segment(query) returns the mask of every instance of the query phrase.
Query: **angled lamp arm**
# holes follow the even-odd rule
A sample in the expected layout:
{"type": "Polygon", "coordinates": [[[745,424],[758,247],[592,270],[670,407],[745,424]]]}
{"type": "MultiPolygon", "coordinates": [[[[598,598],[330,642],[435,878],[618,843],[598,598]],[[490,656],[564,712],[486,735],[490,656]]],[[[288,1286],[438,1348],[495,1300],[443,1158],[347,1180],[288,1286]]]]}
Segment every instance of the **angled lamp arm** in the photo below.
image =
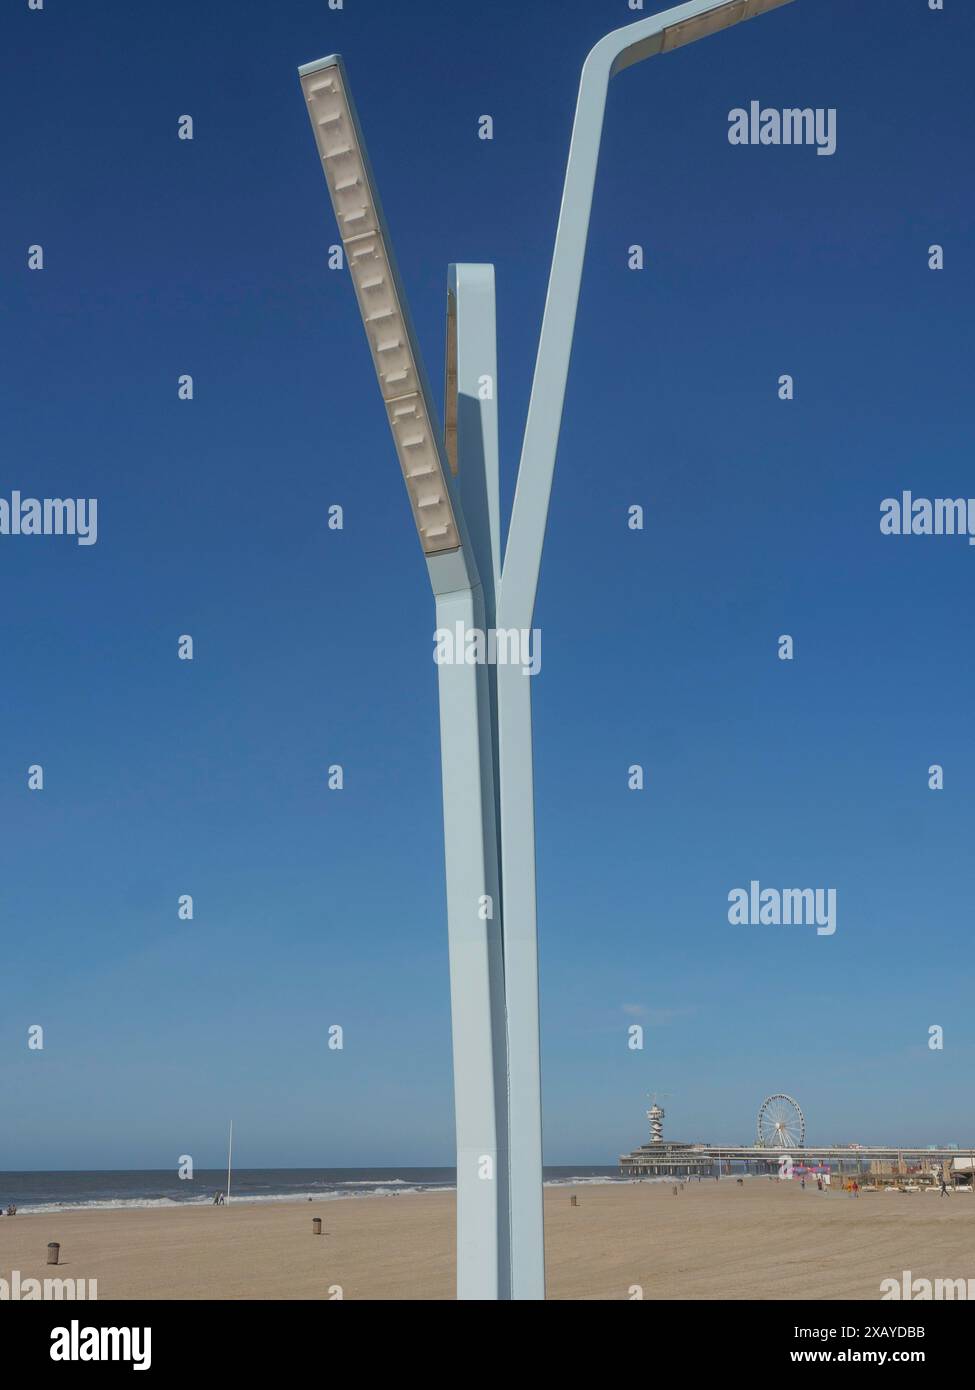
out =
{"type": "Polygon", "coordinates": [[[583,67],[521,458],[503,565],[499,607],[499,625],[529,628],[532,621],[586,248],[608,87],[612,77],[624,68],[791,2],[787,0],[693,0],[607,34],[591,51],[583,67]]]}
{"type": "Polygon", "coordinates": [[[299,78],[335,214],[414,519],[435,594],[477,588],[478,575],[459,496],[448,465],[436,411],[362,131],[340,54],[299,67],[299,78]]]}

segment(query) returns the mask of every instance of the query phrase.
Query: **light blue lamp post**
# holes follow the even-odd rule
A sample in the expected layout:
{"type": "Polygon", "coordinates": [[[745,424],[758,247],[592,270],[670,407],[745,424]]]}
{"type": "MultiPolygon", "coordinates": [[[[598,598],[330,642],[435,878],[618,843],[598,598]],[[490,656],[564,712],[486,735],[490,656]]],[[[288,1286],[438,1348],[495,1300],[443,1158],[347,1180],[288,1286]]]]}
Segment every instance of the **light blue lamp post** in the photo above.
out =
{"type": "MultiPolygon", "coordinates": [[[[611,77],[626,67],[783,5],[790,0],[691,0],[609,34],[592,49],[583,68],[523,446],[503,565],[500,561],[496,348],[493,267],[457,265],[449,269],[446,434],[440,431],[341,59],[330,57],[298,70],[435,595],[438,630],[531,632],[608,87],[611,77]]],[[[531,705],[529,677],[520,664],[468,665],[462,660],[439,665],[444,812],[457,1152],[457,1289],[459,1298],[545,1298],[531,705]]]]}

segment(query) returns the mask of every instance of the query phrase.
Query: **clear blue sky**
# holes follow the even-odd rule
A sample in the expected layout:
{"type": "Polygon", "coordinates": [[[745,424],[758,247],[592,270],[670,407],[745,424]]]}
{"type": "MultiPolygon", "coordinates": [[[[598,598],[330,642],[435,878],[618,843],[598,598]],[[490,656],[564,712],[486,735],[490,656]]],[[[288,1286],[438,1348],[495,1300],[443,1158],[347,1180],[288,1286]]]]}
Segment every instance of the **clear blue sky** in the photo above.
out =
{"type": "MultiPolygon", "coordinates": [[[[296,66],[337,50],[345,55],[432,380],[440,381],[447,262],[491,260],[498,270],[504,506],[510,505],[580,65],[600,35],[634,17],[622,1],[347,0],[341,13],[316,0],[48,4],[40,14],[11,2],[2,19],[5,214],[0,232],[5,338],[0,493],[99,498],[99,543],[0,537],[3,678],[0,682],[0,1168],[133,1167],[219,1162],[232,1113],[241,1165],[451,1163],[452,1111],[432,601],[348,277],[325,266],[337,234],[297,82],[296,66]],[[331,762],[345,765],[346,790],[325,789],[331,762]],[[45,1051],[26,1050],[28,1025],[45,1026],[45,1051]],[[194,635],[196,660],[176,660],[179,634],[194,635]],[[195,376],[193,403],[176,400],[179,374],[195,376]],[[30,244],[44,244],[45,270],[25,269],[30,244]],[[31,763],[44,764],[44,792],[26,790],[31,763]],[[177,920],[179,894],[194,894],[195,920],[177,920]],[[326,1049],[331,1023],[345,1026],[345,1051],[326,1049]],[[345,532],[325,527],[334,502],[345,506],[345,532]],[[495,141],[476,139],[481,114],[494,115],[495,141]],[[194,141],[176,139],[181,114],[194,116],[194,141]]],[[[546,1161],[607,1163],[645,1137],[646,1091],[665,1091],[670,1136],[743,1142],[768,1091],[792,1091],[807,1111],[810,1141],[966,1141],[975,1136],[971,603],[975,553],[962,539],[882,538],[878,506],[887,495],[972,495],[971,58],[975,16],[962,0],[933,15],[922,0],[804,1],[623,74],[611,92],[539,598],[544,668],[534,683],[546,1161]],[[728,111],[756,99],[768,106],[837,107],[838,152],[729,145],[728,111]],[[730,926],[726,894],[749,883],[837,888],[838,930],[730,926]],[[648,789],[628,792],[626,767],[646,764],[648,789]],[[625,1046],[632,1021],[648,1026],[643,1053],[625,1046]],[[777,660],[778,634],[796,637],[797,660],[777,660]],[[795,375],[797,400],[777,400],[779,374],[795,375]],[[630,244],[646,246],[647,270],[626,269],[630,244]],[[626,530],[629,504],[646,507],[646,530],[626,530]],[[932,242],[945,244],[946,270],[926,268],[932,242]],[[944,764],[945,790],[928,790],[927,768],[944,764]],[[932,1024],[946,1029],[943,1053],[926,1047],[932,1024]]]]}

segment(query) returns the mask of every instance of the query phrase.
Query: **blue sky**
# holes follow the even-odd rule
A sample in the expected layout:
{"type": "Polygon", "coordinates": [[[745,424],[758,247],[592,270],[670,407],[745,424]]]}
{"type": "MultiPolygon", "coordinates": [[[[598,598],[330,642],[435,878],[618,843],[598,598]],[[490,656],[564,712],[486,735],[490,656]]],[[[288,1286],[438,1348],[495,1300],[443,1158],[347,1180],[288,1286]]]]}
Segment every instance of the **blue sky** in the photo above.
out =
{"type": "MultiPolygon", "coordinates": [[[[295,74],[299,63],[344,53],[432,380],[440,381],[447,262],[489,260],[497,266],[504,509],[510,506],[580,66],[592,42],[634,17],[621,0],[496,3],[301,0],[72,6],[50,0],[41,13],[8,5],[2,23],[6,214],[0,232],[6,349],[0,493],[99,498],[99,542],[0,536],[3,599],[0,776],[0,1168],[175,1167],[179,1154],[219,1163],[231,1114],[242,1166],[451,1163],[452,1119],[437,709],[430,592],[348,277],[326,268],[337,235],[295,74]],[[345,766],[345,791],[326,790],[331,762],[345,766]],[[176,660],[179,634],[194,635],[195,661],[176,660]],[[26,247],[44,245],[44,271],[26,270],[26,247]],[[345,532],[326,529],[331,503],[345,507],[345,532]],[[195,896],[194,921],[177,920],[179,894],[195,896]],[[326,1048],[331,1023],[344,1025],[345,1051],[326,1048]],[[44,792],[26,790],[32,763],[44,765],[44,792]],[[27,1051],[27,1026],[40,1023],[46,1048],[27,1051]],[[481,114],[494,115],[494,142],[476,139],[481,114]],[[176,380],[189,372],[196,399],[178,402],[176,380]],[[194,141],[176,139],[181,114],[194,116],[194,141]]],[[[961,538],[882,538],[878,506],[888,495],[971,496],[971,12],[958,0],[931,14],[924,0],[801,0],[781,11],[623,73],[611,90],[536,619],[543,632],[543,666],[534,688],[546,1161],[608,1163],[644,1138],[648,1090],[664,1091],[671,1137],[745,1142],[763,1095],[785,1089],[803,1103],[811,1142],[966,1142],[974,1137],[971,585],[975,553],[961,538]],[[838,892],[838,931],[728,925],[727,893],[755,878],[766,886],[833,886],[838,892]],[[729,145],[728,111],[751,102],[837,108],[838,151],[729,145]],[[647,766],[647,790],[627,791],[627,766],[647,766]],[[778,634],[795,636],[796,660],[777,660],[778,634]],[[797,399],[777,399],[779,374],[795,375],[797,399]],[[626,530],[630,504],[646,507],[644,532],[626,530]],[[647,1026],[643,1052],[626,1048],[632,1022],[647,1026]],[[632,243],[646,247],[646,270],[626,269],[632,243]],[[945,271],[926,267],[933,242],[946,246],[945,271]],[[944,764],[945,790],[928,790],[927,768],[944,764]],[[933,1024],[945,1028],[944,1051],[926,1047],[933,1024]]]]}

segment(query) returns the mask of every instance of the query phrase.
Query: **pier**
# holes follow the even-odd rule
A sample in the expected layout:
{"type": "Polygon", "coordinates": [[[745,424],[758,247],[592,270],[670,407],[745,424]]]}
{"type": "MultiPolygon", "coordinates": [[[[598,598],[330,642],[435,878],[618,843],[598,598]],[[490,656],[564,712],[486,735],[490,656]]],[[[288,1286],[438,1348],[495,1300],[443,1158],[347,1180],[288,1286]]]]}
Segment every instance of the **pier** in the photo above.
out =
{"type": "Polygon", "coordinates": [[[903,1185],[916,1179],[937,1184],[942,1176],[948,1186],[970,1189],[975,1181],[975,1145],[915,1146],[805,1145],[805,1119],[797,1102],[785,1094],[767,1098],[759,1109],[757,1143],[749,1145],[720,1145],[664,1140],[663,1133],[664,1110],[656,1101],[647,1113],[651,1129],[650,1142],[619,1158],[621,1177],[708,1178],[753,1175],[783,1176],[786,1164],[790,1174],[813,1177],[826,1173],[835,1178],[855,1178],[862,1183],[903,1185]]]}

